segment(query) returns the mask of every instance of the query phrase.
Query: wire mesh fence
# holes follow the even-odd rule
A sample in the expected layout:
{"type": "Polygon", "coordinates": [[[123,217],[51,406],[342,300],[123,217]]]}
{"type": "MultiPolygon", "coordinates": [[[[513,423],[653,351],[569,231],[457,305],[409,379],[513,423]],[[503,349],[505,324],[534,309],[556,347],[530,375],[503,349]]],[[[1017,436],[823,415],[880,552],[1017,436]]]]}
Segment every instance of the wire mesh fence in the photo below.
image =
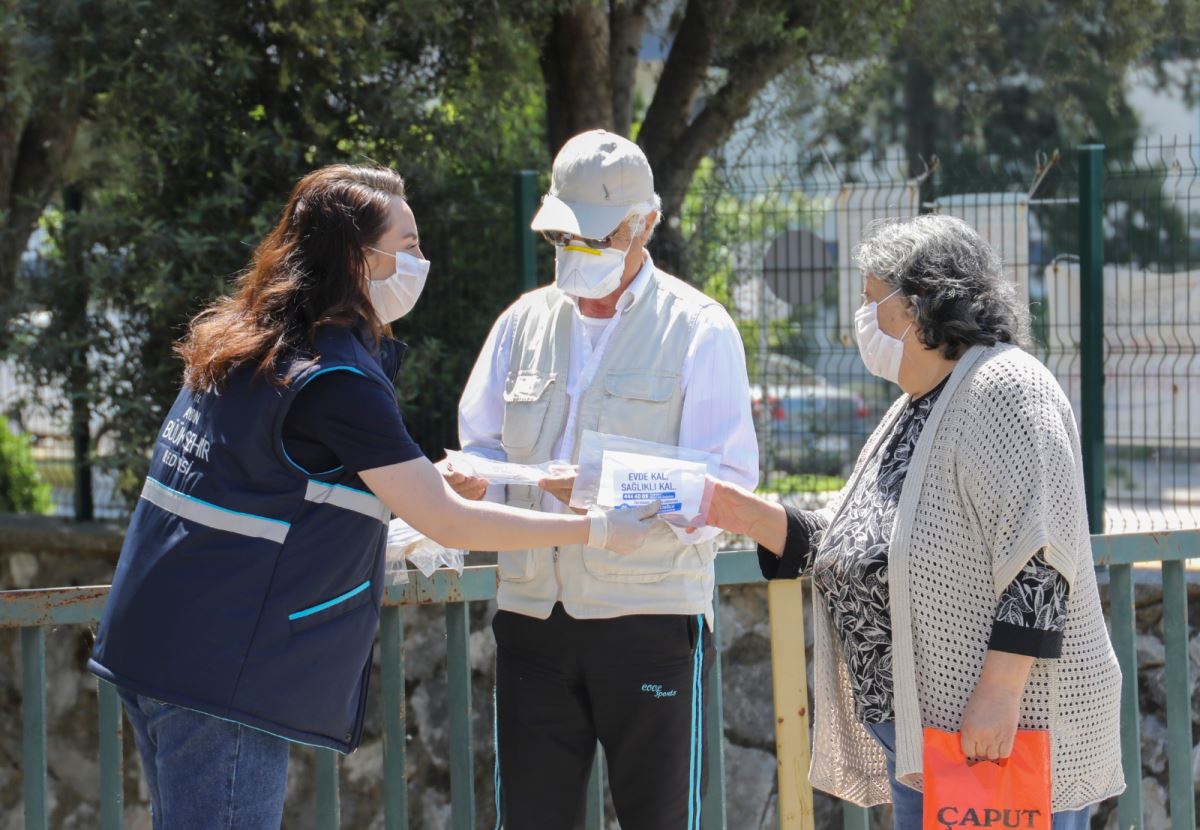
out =
{"type": "MultiPolygon", "coordinates": [[[[839,486],[875,424],[899,389],[868,374],[859,359],[853,333],[853,313],[860,303],[862,276],[852,264],[853,249],[873,221],[935,212],[958,216],[976,228],[1001,256],[1006,274],[1030,305],[1037,353],[1058,379],[1080,415],[1081,404],[1080,210],[1079,171],[1073,152],[1038,157],[1035,164],[1023,165],[988,157],[956,157],[911,176],[908,161],[899,154],[847,161],[827,158],[703,167],[684,198],[675,232],[681,272],[727,303],[744,335],[760,444],[763,488],[789,494],[839,486]]],[[[1112,532],[1200,526],[1200,267],[1200,183],[1197,142],[1154,140],[1107,158],[1103,191],[1104,402],[1106,493],[1105,528],[1112,532]]]]}
{"type": "MultiPolygon", "coordinates": [[[[839,487],[869,434],[899,390],[865,372],[855,344],[852,317],[860,302],[861,276],[851,262],[853,249],[873,221],[934,211],[955,215],[976,227],[1001,255],[1006,273],[1030,304],[1037,351],[1081,413],[1080,172],[1072,151],[1023,165],[988,157],[957,156],[910,175],[910,163],[898,153],[848,160],[822,157],[773,163],[703,164],[679,205],[653,246],[674,246],[674,268],[730,307],[745,342],[760,449],[763,489],[789,494],[815,494],[839,487]]],[[[1105,530],[1118,532],[1200,527],[1200,142],[1156,140],[1107,156],[1103,194],[1104,402],[1106,493],[1105,530]]],[[[512,229],[523,221],[506,179],[460,194],[439,194],[435,204],[414,200],[426,255],[435,263],[425,294],[415,313],[396,328],[413,346],[398,387],[407,425],[431,457],[456,444],[454,413],[459,392],[492,321],[519,289],[512,229]]],[[[0,410],[14,428],[31,436],[35,461],[53,488],[56,513],[72,515],[74,467],[67,401],[62,390],[32,386],[21,378],[19,363],[0,363],[0,410]]],[[[127,509],[101,444],[95,448],[94,490],[97,517],[117,517],[127,509]]],[[[537,247],[537,270],[544,282],[553,273],[549,250],[537,247]]]]}

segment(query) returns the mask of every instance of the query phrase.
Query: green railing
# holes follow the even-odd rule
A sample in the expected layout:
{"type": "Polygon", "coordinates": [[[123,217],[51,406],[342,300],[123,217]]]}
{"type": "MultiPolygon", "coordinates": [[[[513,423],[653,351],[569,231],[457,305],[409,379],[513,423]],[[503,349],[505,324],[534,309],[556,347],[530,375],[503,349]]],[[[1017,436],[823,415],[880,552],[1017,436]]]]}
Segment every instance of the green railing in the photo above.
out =
{"type": "MultiPolygon", "coordinates": [[[[1186,559],[1200,557],[1200,531],[1093,536],[1096,564],[1109,570],[1113,642],[1125,679],[1122,695],[1122,758],[1129,787],[1119,802],[1119,827],[1141,829],[1141,768],[1133,600],[1132,567],[1138,563],[1161,563],[1166,664],[1170,805],[1173,830],[1192,830],[1196,827],[1191,776],[1190,686],[1188,661],[1186,559]]],[[[446,571],[387,588],[381,615],[380,646],[383,717],[383,809],[386,828],[399,830],[408,826],[405,762],[404,628],[401,606],[437,604],[446,607],[451,800],[454,830],[470,830],[475,826],[468,603],[495,599],[497,581],[495,567],[467,567],[461,576],[446,571]]],[[[0,592],[0,628],[20,628],[25,827],[34,830],[48,829],[45,635],[46,627],[97,624],[109,588],[98,586],[0,592]]],[[[98,682],[99,722],[100,817],[103,830],[122,828],[122,706],[113,686],[98,682]]],[[[705,693],[709,728],[705,744],[710,775],[702,813],[704,830],[726,827],[724,778],[721,661],[716,661],[705,693]]],[[[323,830],[339,827],[338,757],[333,751],[317,750],[316,775],[317,826],[323,830]]],[[[812,795],[806,786],[786,788],[780,784],[780,814],[783,828],[813,828],[812,795]],[[785,802],[796,789],[795,803],[785,802]]],[[[753,552],[720,554],[716,569],[718,586],[762,582],[753,552]]],[[[603,764],[596,764],[587,792],[587,828],[597,830],[603,825],[603,764]]],[[[843,822],[846,830],[867,830],[868,811],[845,804],[843,822]]],[[[778,745],[779,758],[807,758],[807,734],[801,746],[778,745]]],[[[801,642],[797,653],[772,652],[777,675],[781,658],[804,662],[802,638],[788,639],[801,642]]],[[[714,639],[717,643],[721,633],[719,591],[714,639]]],[[[784,693],[806,698],[802,687],[784,693]]],[[[785,594],[793,603],[798,592],[785,594]]],[[[776,708],[782,709],[777,687],[776,708]]]]}

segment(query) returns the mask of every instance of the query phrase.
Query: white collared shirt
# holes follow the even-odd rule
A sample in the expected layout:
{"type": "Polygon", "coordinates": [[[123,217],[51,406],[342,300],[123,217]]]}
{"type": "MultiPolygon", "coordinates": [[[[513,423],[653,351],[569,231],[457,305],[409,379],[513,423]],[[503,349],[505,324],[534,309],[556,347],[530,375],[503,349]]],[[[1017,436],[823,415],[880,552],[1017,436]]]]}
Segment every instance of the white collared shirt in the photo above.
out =
{"type": "MultiPolygon", "coordinates": [[[[758,447],[754,429],[743,343],[737,328],[723,307],[716,305],[703,309],[697,318],[696,329],[681,370],[682,406],[678,446],[717,454],[722,460],[718,478],[753,490],[758,480],[758,447]]],[[[506,460],[500,437],[504,411],[503,393],[512,350],[513,320],[510,311],[499,316],[482,348],[461,397],[459,411],[459,439],[464,451],[493,459],[506,460]]],[[[642,269],[618,299],[616,313],[601,326],[582,316],[575,301],[567,384],[570,402],[567,422],[555,445],[554,458],[572,458],[579,399],[594,377],[619,320],[648,284],[655,267],[647,252],[642,269]]],[[[721,532],[716,528],[704,528],[691,535],[671,526],[682,542],[695,543],[711,540],[721,532]]],[[[553,513],[566,508],[550,494],[544,494],[542,508],[553,513]]],[[[503,487],[489,487],[488,499],[503,501],[503,487]]]]}

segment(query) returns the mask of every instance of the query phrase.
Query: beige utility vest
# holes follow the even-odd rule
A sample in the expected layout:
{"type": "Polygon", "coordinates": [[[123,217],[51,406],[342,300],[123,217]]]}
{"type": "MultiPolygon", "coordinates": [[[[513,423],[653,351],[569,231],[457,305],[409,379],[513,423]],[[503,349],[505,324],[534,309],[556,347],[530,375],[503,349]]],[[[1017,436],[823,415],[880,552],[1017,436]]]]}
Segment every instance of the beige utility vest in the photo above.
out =
{"type": "MultiPolygon", "coordinates": [[[[671,529],[660,522],[637,552],[624,555],[582,545],[499,553],[498,605],[501,609],[546,619],[557,601],[575,618],[607,618],[633,614],[705,614],[711,617],[715,543],[682,544],[671,529]]],[[[674,445],[678,440],[682,406],[681,371],[700,311],[715,301],[676,278],[657,270],[618,321],[590,386],[580,392],[571,462],[578,462],[579,438],[585,429],[674,445]]],[[[505,387],[502,444],[509,461],[521,463],[547,462],[567,424],[570,402],[567,386],[575,305],[560,290],[550,285],[525,295],[514,308],[512,352],[505,387]]],[[[506,503],[525,509],[539,509],[542,493],[537,487],[508,485],[506,503]]]]}

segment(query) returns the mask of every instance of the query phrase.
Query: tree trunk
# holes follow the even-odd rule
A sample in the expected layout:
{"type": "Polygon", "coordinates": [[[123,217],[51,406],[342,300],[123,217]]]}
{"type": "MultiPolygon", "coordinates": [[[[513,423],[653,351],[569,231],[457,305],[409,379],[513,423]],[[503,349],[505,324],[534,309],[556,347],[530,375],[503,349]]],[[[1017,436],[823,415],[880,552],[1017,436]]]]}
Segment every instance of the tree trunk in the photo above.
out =
{"type": "Polygon", "coordinates": [[[80,222],[82,194],[77,186],[69,185],[63,189],[65,259],[66,267],[65,291],[61,298],[62,328],[76,344],[67,354],[66,388],[70,404],[74,479],[74,517],[76,521],[91,521],[94,517],[90,420],[91,411],[90,374],[88,365],[87,318],[90,293],[84,267],[80,222]]]}
{"type": "MultiPolygon", "coordinates": [[[[910,60],[906,64],[904,92],[905,98],[905,150],[910,177],[916,178],[923,174],[935,153],[934,137],[936,133],[936,109],[934,99],[934,79],[928,68],[918,61],[910,60]]],[[[932,176],[925,179],[921,184],[920,200],[922,205],[935,199],[932,176]]]]}
{"type": "Polygon", "coordinates": [[[613,118],[613,132],[628,137],[632,127],[636,74],[642,38],[646,27],[649,0],[614,0],[610,14],[610,45],[609,49],[613,118]]]}
{"type": "MultiPolygon", "coordinates": [[[[637,139],[655,174],[655,186],[663,200],[664,222],[651,244],[657,264],[686,278],[685,241],[670,221],[677,216],[692,178],[703,157],[726,140],[738,121],[749,114],[754,99],[773,78],[804,55],[794,35],[811,27],[816,14],[816,3],[801,3],[787,8],[780,30],[768,37],[718,49],[737,5],[733,0],[688,0],[637,139]],[[717,62],[725,69],[722,85],[701,103],[701,95],[717,62]]],[[[632,81],[636,71],[636,53],[649,4],[641,0],[613,0],[611,16],[607,5],[582,2],[555,16],[540,58],[547,94],[548,145],[552,155],[576,132],[595,127],[625,131],[632,118],[632,81]]]]}
{"type": "Polygon", "coordinates": [[[553,157],[571,136],[589,129],[614,129],[613,93],[609,59],[610,37],[608,14],[603,6],[586,1],[555,15],[541,52],[540,61],[546,92],[548,146],[553,157]]]}
{"type": "MultiPolygon", "coordinates": [[[[0,156],[0,194],[5,197],[0,203],[0,284],[0,308],[11,308],[16,296],[21,259],[33,231],[52,194],[59,186],[79,125],[78,118],[70,119],[65,106],[61,111],[34,121],[20,124],[4,123],[0,128],[0,142],[14,140],[16,145],[0,156]]],[[[7,121],[6,116],[0,116],[0,121],[7,121]]]]}

